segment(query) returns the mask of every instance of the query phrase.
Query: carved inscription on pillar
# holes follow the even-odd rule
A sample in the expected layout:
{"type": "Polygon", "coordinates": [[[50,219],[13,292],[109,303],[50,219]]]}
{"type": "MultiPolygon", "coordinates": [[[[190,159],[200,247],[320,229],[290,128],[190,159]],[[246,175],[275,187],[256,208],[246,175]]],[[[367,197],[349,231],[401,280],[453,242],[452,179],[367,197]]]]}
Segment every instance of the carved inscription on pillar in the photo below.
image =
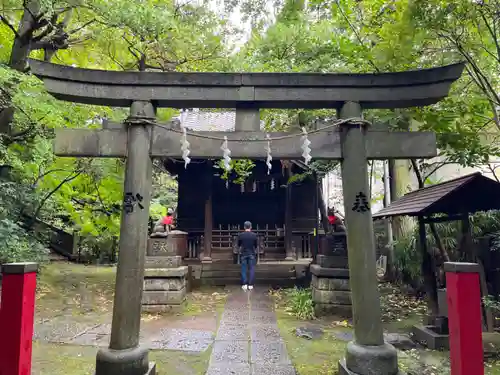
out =
{"type": "Polygon", "coordinates": [[[359,192],[356,196],[355,200],[352,207],[352,211],[358,212],[362,213],[370,211],[370,207],[367,196],[363,192],[359,192]]]}

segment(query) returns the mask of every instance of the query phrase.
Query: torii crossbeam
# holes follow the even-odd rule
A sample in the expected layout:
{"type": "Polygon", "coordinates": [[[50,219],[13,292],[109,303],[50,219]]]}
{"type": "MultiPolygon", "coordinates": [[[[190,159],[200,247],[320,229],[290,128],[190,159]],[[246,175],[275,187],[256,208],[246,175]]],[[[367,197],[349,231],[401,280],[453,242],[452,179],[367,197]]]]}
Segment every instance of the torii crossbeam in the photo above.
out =
{"type": "MultiPolygon", "coordinates": [[[[108,124],[115,130],[107,129],[63,129],[57,130],[54,146],[54,153],[59,156],[86,157],[126,157],[128,134],[126,128],[120,128],[120,124],[108,124]]],[[[436,140],[435,133],[431,132],[383,131],[369,130],[366,135],[367,158],[371,160],[376,159],[395,159],[428,158],[436,156],[436,140]]],[[[226,135],[230,144],[232,158],[259,159],[265,158],[265,146],[266,134],[261,131],[240,131],[228,132],[206,131],[189,133],[190,151],[190,157],[202,159],[216,159],[221,157],[221,139],[226,135]]],[[[153,125],[150,152],[150,157],[180,157],[181,134],[175,123],[158,123],[161,127],[153,125]]],[[[313,159],[342,159],[341,136],[341,129],[337,128],[318,132],[308,135],[311,145],[311,155],[313,159]]],[[[300,134],[296,137],[281,138],[291,134],[283,132],[268,132],[272,140],[272,154],[274,158],[283,160],[290,159],[300,159],[302,154],[300,134]]],[[[236,124],[236,129],[242,128],[240,124],[236,124]]]]}
{"type": "MultiPolygon", "coordinates": [[[[74,102],[114,106],[131,106],[130,116],[125,124],[102,130],[56,130],[55,151],[59,156],[96,157],[126,157],[125,192],[141,194],[143,210],[123,211],[122,217],[110,347],[97,352],[96,375],[142,375],[152,373],[154,366],[148,366],[148,350],[139,346],[139,339],[142,287],[151,183],[151,157],[161,156],[180,157],[180,136],[173,123],[160,125],[155,122],[155,107],[187,108],[236,108],[236,132],[222,133],[231,141],[232,158],[265,158],[265,148],[261,142],[234,141],[265,137],[259,130],[259,108],[336,108],[341,119],[362,119],[362,108],[398,108],[433,104],[447,96],[451,85],[462,73],[464,64],[457,64],[433,69],[396,73],[368,74],[190,73],[114,72],[73,68],[31,60],[32,72],[43,80],[49,93],[60,99],[74,102]]],[[[394,375],[399,374],[396,349],[384,342],[376,273],[372,218],[370,209],[359,209],[359,196],[367,198],[369,189],[367,159],[408,158],[425,158],[436,156],[435,136],[431,133],[407,132],[375,132],[355,121],[348,121],[338,128],[310,135],[313,159],[342,159],[342,181],[346,216],[348,253],[355,337],[348,345],[345,359],[338,364],[342,375],[394,375]]],[[[204,158],[222,157],[218,140],[199,138],[191,135],[191,157],[204,158]]],[[[289,138],[273,141],[273,157],[281,159],[299,159],[302,152],[299,139],[289,138]]],[[[219,133],[210,132],[211,137],[219,133]]]]}

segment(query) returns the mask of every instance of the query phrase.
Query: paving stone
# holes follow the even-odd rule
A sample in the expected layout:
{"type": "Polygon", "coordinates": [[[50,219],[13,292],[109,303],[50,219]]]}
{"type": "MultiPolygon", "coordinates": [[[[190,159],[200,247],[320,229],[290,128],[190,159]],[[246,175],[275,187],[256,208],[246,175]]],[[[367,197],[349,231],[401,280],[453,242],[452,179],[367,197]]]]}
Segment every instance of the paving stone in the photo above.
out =
{"type": "Polygon", "coordinates": [[[213,346],[210,362],[210,366],[219,366],[224,367],[222,365],[229,367],[230,365],[241,364],[248,364],[248,341],[216,341],[213,346]]]}
{"type": "Polygon", "coordinates": [[[222,324],[219,328],[216,336],[216,340],[220,341],[243,340],[248,340],[249,337],[248,326],[244,324],[222,324]]]}
{"type": "Polygon", "coordinates": [[[250,365],[240,365],[228,364],[224,366],[209,366],[208,371],[207,369],[206,375],[250,375],[251,373],[250,365]]]}
{"type": "Polygon", "coordinates": [[[311,327],[300,327],[296,329],[296,336],[310,340],[318,339],[322,337],[324,332],[321,328],[315,327],[309,326],[311,327]]]}
{"type": "Polygon", "coordinates": [[[108,347],[110,339],[110,334],[89,333],[85,333],[76,337],[68,342],[69,344],[85,346],[89,346],[108,347]]]}
{"type": "Polygon", "coordinates": [[[251,342],[251,359],[252,363],[256,364],[281,365],[290,365],[291,363],[287,353],[285,344],[282,342],[270,342],[259,341],[255,342],[251,342]]]}
{"type": "Polygon", "coordinates": [[[250,337],[252,341],[266,341],[264,340],[273,341],[282,341],[282,339],[277,325],[273,324],[267,325],[255,325],[250,328],[250,337]]]}
{"type": "Polygon", "coordinates": [[[249,317],[248,309],[243,311],[224,311],[224,312],[221,317],[221,325],[222,323],[226,324],[230,323],[235,324],[239,324],[248,323],[250,318],[249,317]]]}
{"type": "Polygon", "coordinates": [[[252,293],[250,297],[250,301],[253,303],[261,303],[268,302],[268,303],[273,301],[267,294],[261,293],[252,293]]]}
{"type": "Polygon", "coordinates": [[[89,324],[70,322],[63,322],[56,320],[51,321],[43,323],[34,327],[34,332],[33,339],[47,342],[62,343],[66,343],[75,337],[85,332],[94,326],[89,324]]]}
{"type": "Polygon", "coordinates": [[[292,365],[274,365],[276,366],[270,365],[254,364],[252,366],[251,375],[297,375],[296,371],[292,365]]]}
{"type": "Polygon", "coordinates": [[[271,311],[252,311],[250,315],[250,323],[253,324],[272,324],[277,322],[275,313],[271,311]]]}
{"type": "Polygon", "coordinates": [[[340,331],[335,331],[333,334],[337,339],[348,342],[353,340],[354,338],[353,334],[352,332],[340,331]]]}
{"type": "Polygon", "coordinates": [[[248,317],[249,313],[249,308],[248,306],[244,308],[225,308],[223,315],[228,316],[248,317]]]}
{"type": "Polygon", "coordinates": [[[384,338],[386,342],[391,344],[398,349],[403,350],[409,350],[414,348],[417,346],[415,342],[411,339],[409,335],[405,334],[391,333],[384,333],[384,338]]]}
{"type": "Polygon", "coordinates": [[[232,310],[230,311],[236,310],[240,311],[241,310],[248,310],[250,306],[250,304],[246,301],[229,301],[231,302],[226,302],[225,306],[225,310],[232,310]]]}
{"type": "Polygon", "coordinates": [[[241,292],[237,292],[232,294],[226,299],[226,303],[232,303],[237,302],[244,303],[248,303],[249,299],[249,296],[245,293],[242,290],[241,292]]]}
{"type": "Polygon", "coordinates": [[[213,333],[210,331],[205,331],[189,329],[162,329],[158,335],[153,337],[148,340],[151,348],[154,349],[171,350],[175,350],[191,352],[204,352],[214,341],[213,333]]]}
{"type": "Polygon", "coordinates": [[[270,301],[257,301],[251,303],[251,310],[254,311],[261,311],[259,310],[268,311],[274,311],[274,303],[270,301]]]}
{"type": "Polygon", "coordinates": [[[92,328],[93,329],[88,330],[87,333],[103,334],[107,334],[110,335],[111,331],[111,324],[104,323],[92,328]]]}

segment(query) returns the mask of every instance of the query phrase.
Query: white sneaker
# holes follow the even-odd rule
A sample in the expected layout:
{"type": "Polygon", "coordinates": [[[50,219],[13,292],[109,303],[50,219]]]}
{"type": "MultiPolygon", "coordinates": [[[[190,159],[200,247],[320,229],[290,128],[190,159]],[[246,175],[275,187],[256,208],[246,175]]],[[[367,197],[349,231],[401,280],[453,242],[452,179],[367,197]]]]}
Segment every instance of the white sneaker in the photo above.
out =
{"type": "Polygon", "coordinates": [[[250,290],[254,289],[253,288],[253,285],[249,285],[248,288],[250,290]]]}
{"type": "Polygon", "coordinates": [[[247,285],[242,285],[242,289],[245,290],[247,290],[247,285]]]}

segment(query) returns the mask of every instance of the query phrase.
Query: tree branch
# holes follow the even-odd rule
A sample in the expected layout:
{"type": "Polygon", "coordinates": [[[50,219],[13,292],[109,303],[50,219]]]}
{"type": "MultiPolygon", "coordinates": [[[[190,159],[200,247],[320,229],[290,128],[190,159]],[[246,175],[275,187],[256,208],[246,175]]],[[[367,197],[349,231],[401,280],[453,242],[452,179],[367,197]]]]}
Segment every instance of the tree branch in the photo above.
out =
{"type": "Polygon", "coordinates": [[[20,36],[17,31],[16,29],[4,16],[0,15],[0,19],[14,34],[16,38],[20,38],[20,36]]]}
{"type": "Polygon", "coordinates": [[[82,172],[83,171],[79,171],[77,172],[73,172],[60,182],[56,187],[43,197],[33,216],[35,220],[38,216],[43,206],[51,196],[61,188],[64,184],[73,180],[79,176],[82,172]]]}
{"type": "MultiPolygon", "coordinates": [[[[366,49],[366,47],[360,35],[351,22],[347,15],[342,8],[339,0],[336,0],[335,2],[340,12],[348,24],[350,28],[356,37],[361,46],[366,49]]],[[[380,72],[380,70],[374,62],[369,58],[367,60],[370,64],[374,68],[376,72],[380,72]]]]}

